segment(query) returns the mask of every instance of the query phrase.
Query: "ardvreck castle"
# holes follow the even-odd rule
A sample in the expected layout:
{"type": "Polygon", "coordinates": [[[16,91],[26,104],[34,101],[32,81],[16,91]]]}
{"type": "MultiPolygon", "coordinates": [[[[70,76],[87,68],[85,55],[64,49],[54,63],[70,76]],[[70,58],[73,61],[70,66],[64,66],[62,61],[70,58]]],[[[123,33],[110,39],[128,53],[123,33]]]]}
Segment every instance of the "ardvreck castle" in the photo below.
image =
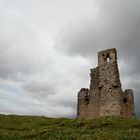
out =
{"type": "Polygon", "coordinates": [[[90,85],[90,89],[88,89],[82,88],[78,94],[78,100],[77,117],[80,118],[90,118],[104,116],[119,116],[130,117],[134,117],[134,102],[133,91],[130,89],[126,89],[123,93],[121,86],[121,82],[120,82],[118,66],[117,61],[117,52],[115,48],[111,49],[110,49],[102,51],[98,53],[98,66],[95,68],[91,69],[90,77],[91,77],[90,85]]]}

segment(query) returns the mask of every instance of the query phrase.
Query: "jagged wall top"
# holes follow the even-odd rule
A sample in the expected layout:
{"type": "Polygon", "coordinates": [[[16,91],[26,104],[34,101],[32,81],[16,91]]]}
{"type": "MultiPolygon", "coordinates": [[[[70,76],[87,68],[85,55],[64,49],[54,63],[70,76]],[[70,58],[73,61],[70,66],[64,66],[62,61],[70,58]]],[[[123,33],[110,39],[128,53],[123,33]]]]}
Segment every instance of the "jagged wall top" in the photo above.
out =
{"type": "Polygon", "coordinates": [[[117,62],[117,50],[114,48],[110,49],[109,49],[102,51],[98,52],[98,65],[104,65],[109,62],[111,62],[109,63],[117,62]]]}

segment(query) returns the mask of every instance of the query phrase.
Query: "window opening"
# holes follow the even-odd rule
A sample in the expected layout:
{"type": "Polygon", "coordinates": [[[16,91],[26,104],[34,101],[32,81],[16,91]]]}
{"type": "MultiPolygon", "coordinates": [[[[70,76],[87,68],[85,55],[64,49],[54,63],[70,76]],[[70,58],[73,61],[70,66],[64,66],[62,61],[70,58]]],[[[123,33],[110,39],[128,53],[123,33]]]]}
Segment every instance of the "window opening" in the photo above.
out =
{"type": "Polygon", "coordinates": [[[107,55],[106,61],[109,62],[110,62],[111,59],[109,55],[107,55]]]}
{"type": "Polygon", "coordinates": [[[123,100],[124,104],[127,103],[127,99],[126,96],[123,100]]]}

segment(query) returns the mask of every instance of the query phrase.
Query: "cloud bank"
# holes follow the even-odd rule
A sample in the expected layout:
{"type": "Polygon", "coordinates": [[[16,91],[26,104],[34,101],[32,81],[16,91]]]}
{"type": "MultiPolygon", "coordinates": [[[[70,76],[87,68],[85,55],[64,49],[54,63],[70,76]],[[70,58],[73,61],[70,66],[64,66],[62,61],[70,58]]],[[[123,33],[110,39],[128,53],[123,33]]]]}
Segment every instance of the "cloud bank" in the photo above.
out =
{"type": "Polygon", "coordinates": [[[88,0],[90,1],[82,0],[83,1],[78,0],[66,1],[62,0],[58,1],[54,0],[50,1],[16,0],[12,1],[6,0],[0,0],[0,16],[1,20],[0,27],[0,113],[12,114],[44,115],[54,117],[76,117],[77,93],[81,87],[88,87],[89,83],[89,69],[97,65],[97,52],[104,49],[117,47],[120,73],[123,89],[128,88],[134,89],[136,115],[140,116],[139,103],[140,97],[139,93],[140,75],[139,69],[140,67],[139,61],[140,43],[140,1],[123,0],[125,1],[117,0],[113,1],[109,0],[105,1],[101,0],[88,0]]]}

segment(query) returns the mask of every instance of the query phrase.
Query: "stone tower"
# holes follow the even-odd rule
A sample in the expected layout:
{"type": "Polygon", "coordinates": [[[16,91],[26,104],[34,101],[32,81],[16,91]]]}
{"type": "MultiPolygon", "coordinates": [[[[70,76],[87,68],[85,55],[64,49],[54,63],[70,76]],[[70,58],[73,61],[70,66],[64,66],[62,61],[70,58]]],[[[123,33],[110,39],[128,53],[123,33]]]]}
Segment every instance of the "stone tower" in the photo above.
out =
{"type": "Polygon", "coordinates": [[[86,89],[82,88],[78,94],[78,100],[77,117],[80,118],[90,118],[104,116],[119,116],[130,117],[134,117],[134,102],[133,91],[130,89],[125,90],[125,92],[122,91],[121,84],[119,76],[119,73],[117,61],[117,52],[115,48],[111,49],[110,49],[102,51],[98,53],[98,66],[95,68],[91,69],[90,77],[91,77],[90,85],[90,89],[86,89]]]}

